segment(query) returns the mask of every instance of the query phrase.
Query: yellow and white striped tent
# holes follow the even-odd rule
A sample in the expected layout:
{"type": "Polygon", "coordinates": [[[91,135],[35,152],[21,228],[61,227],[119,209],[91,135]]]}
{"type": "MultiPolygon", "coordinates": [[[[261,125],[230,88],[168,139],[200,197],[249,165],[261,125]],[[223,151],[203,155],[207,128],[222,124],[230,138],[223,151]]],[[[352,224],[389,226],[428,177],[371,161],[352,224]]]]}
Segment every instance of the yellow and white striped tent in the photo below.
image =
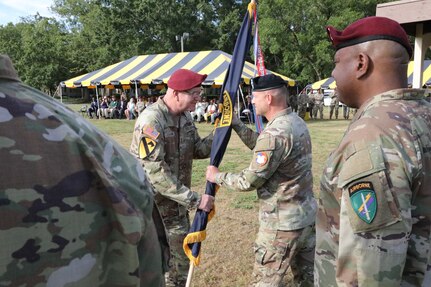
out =
{"type": "MultiPolygon", "coordinates": [[[[82,87],[108,86],[116,86],[120,85],[125,86],[133,84],[149,85],[150,84],[166,84],[172,73],[178,69],[182,68],[209,75],[204,83],[206,85],[221,86],[224,80],[232,56],[219,50],[212,51],[188,52],[156,54],[136,56],[126,60],[92,72],[72,78],[61,83],[64,86],[69,88],[82,87]]],[[[254,75],[254,65],[249,62],[245,62],[242,78],[245,83],[249,84],[251,79],[254,75]]],[[[287,77],[268,70],[268,73],[273,73],[280,76],[291,86],[295,86],[295,81],[287,77]]]]}
{"type": "MultiPolygon", "coordinates": [[[[316,82],[312,84],[311,83],[311,88],[314,89],[318,89],[321,87],[327,89],[333,89],[336,87],[336,83],[334,79],[335,78],[330,77],[316,82]]],[[[423,70],[423,84],[430,85],[431,85],[431,60],[426,60],[424,61],[423,70]]],[[[408,67],[407,71],[408,79],[408,84],[411,85],[413,81],[413,70],[414,66],[413,61],[410,61],[408,67]]]]}

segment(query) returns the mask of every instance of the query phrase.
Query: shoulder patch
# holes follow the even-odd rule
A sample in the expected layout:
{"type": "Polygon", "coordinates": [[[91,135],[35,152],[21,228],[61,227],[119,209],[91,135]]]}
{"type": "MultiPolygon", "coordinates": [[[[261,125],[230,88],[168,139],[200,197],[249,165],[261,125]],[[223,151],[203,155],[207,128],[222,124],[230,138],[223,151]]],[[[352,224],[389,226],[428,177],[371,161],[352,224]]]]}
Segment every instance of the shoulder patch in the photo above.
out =
{"type": "Polygon", "coordinates": [[[142,130],[142,133],[154,140],[156,140],[160,134],[160,133],[155,130],[152,126],[146,125],[145,125],[142,130]]]}
{"type": "Polygon", "coordinates": [[[141,141],[140,141],[138,150],[139,156],[140,159],[144,159],[148,157],[155,148],[157,144],[157,142],[150,138],[144,137],[142,137],[141,141]]]}
{"type": "Polygon", "coordinates": [[[268,162],[268,157],[267,153],[262,151],[263,152],[257,152],[255,159],[256,163],[260,166],[262,167],[263,166],[268,162]]]}
{"type": "Polygon", "coordinates": [[[353,209],[360,219],[369,224],[373,221],[376,215],[377,209],[377,200],[375,191],[373,186],[371,182],[357,182],[349,187],[348,189],[350,201],[353,209]]]}

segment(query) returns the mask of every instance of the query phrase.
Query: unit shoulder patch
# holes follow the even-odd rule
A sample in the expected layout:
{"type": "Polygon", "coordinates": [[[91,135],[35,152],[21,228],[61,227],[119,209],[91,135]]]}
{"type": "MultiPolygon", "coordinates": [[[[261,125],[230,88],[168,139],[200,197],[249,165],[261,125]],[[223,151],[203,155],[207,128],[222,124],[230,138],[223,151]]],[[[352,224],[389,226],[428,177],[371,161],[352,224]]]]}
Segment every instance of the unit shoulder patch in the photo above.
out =
{"type": "Polygon", "coordinates": [[[349,187],[348,189],[350,201],[353,209],[360,219],[368,224],[370,224],[374,219],[376,215],[378,206],[376,194],[373,186],[371,182],[357,182],[349,187]]]}
{"type": "Polygon", "coordinates": [[[261,167],[266,165],[268,161],[268,156],[266,152],[262,151],[261,152],[257,152],[255,158],[255,162],[261,167]]]}
{"type": "Polygon", "coordinates": [[[154,140],[150,138],[144,137],[142,137],[141,141],[140,141],[138,150],[140,159],[144,159],[147,158],[156,147],[157,146],[157,142],[154,140]]]}

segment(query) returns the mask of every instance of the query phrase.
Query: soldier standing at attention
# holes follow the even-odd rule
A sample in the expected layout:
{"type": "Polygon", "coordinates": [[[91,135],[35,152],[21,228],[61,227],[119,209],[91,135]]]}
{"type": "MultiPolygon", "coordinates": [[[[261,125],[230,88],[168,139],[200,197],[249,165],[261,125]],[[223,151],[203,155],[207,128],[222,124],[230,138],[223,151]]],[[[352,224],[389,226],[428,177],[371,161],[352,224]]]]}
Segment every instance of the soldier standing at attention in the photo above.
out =
{"type": "Polygon", "coordinates": [[[171,252],[171,267],[166,277],[166,286],[184,286],[187,279],[189,261],[183,250],[183,241],[190,228],[190,224],[188,211],[197,208],[207,211],[212,209],[214,198],[205,194],[201,195],[191,190],[192,162],[194,158],[199,159],[209,157],[214,133],[210,133],[204,140],[200,138],[190,113],[195,109],[195,104],[201,99],[201,83],[205,80],[206,76],[184,69],[179,69],[173,73],[168,82],[168,89],[165,95],[143,111],[136,121],[130,150],[132,154],[139,158],[156,192],[155,198],[167,230],[171,252]]]}
{"type": "Polygon", "coordinates": [[[312,157],[311,142],[308,130],[304,121],[288,107],[286,101],[288,94],[284,81],[278,76],[271,74],[253,79],[253,101],[257,115],[265,116],[268,121],[266,128],[259,135],[241,123],[232,126],[243,141],[253,152],[253,158],[249,167],[237,174],[221,172],[214,166],[208,166],[206,175],[208,180],[224,187],[241,191],[249,191],[257,189],[260,207],[259,216],[260,226],[255,245],[255,260],[253,275],[253,280],[250,286],[285,286],[283,278],[290,265],[293,274],[295,283],[313,286],[313,263],[315,240],[314,222],[317,208],[312,189],[312,157]]]}
{"type": "Polygon", "coordinates": [[[431,230],[431,107],[424,99],[424,90],[407,88],[407,68],[412,52],[408,37],[402,27],[395,21],[382,17],[367,17],[352,23],[342,32],[328,26],[327,31],[335,50],[335,67],[332,74],[336,81],[340,100],[347,105],[358,110],[339,145],[328,159],[321,178],[319,206],[317,221],[317,236],[315,266],[315,286],[431,286],[431,258],[429,253],[431,230]]]}
{"type": "Polygon", "coordinates": [[[298,109],[297,114],[303,119],[304,119],[307,111],[307,106],[309,102],[309,98],[305,91],[303,91],[296,97],[298,97],[297,101],[298,105],[298,109]]]}
{"type": "Polygon", "coordinates": [[[56,100],[20,82],[8,56],[0,55],[0,168],[1,172],[0,189],[0,236],[2,245],[0,249],[0,286],[164,286],[164,273],[167,269],[167,257],[163,269],[161,245],[158,236],[169,252],[162,220],[154,206],[153,190],[138,162],[124,149],[91,124],[56,100]]]}
{"type": "Polygon", "coordinates": [[[339,109],[339,100],[337,90],[337,88],[335,87],[333,92],[330,97],[331,98],[330,109],[330,118],[331,120],[333,115],[335,110],[335,119],[338,119],[339,109]]]}
{"type": "Polygon", "coordinates": [[[321,88],[320,87],[317,91],[317,93],[313,95],[314,99],[313,114],[313,119],[317,119],[317,115],[319,111],[319,115],[320,119],[323,119],[323,115],[324,99],[324,95],[321,88]]]}

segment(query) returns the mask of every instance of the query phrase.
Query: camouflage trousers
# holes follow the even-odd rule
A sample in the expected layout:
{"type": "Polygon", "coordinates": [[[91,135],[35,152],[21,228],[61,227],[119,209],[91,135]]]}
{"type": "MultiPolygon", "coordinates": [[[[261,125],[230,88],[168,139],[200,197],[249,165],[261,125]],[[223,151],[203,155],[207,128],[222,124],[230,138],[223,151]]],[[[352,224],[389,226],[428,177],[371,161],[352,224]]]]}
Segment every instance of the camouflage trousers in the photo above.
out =
{"type": "Polygon", "coordinates": [[[339,110],[339,106],[331,105],[330,108],[330,118],[331,120],[334,113],[334,109],[335,111],[335,118],[338,119],[339,110]]]}
{"type": "Polygon", "coordinates": [[[313,286],[313,271],[315,243],[315,225],[296,230],[287,231],[275,230],[266,230],[260,229],[255,244],[255,261],[252,281],[249,286],[264,287],[271,287],[286,286],[283,279],[290,265],[293,276],[293,282],[290,286],[313,286]]]}
{"type": "Polygon", "coordinates": [[[321,119],[323,119],[323,103],[318,103],[320,104],[315,104],[313,107],[312,111],[313,115],[312,117],[315,119],[317,119],[317,115],[319,111],[320,120],[321,119]]]}
{"type": "Polygon", "coordinates": [[[307,109],[306,105],[301,105],[303,104],[299,105],[298,106],[298,110],[297,114],[303,119],[305,118],[305,115],[307,111],[307,109]]]}
{"type": "Polygon", "coordinates": [[[168,236],[168,239],[170,248],[171,258],[169,264],[169,271],[165,274],[166,286],[173,286],[180,287],[185,286],[189,268],[189,259],[185,254],[183,248],[183,241],[187,234],[190,228],[190,222],[188,213],[185,207],[179,205],[175,202],[170,200],[163,200],[163,202],[158,204],[159,209],[163,219],[168,236]]]}

